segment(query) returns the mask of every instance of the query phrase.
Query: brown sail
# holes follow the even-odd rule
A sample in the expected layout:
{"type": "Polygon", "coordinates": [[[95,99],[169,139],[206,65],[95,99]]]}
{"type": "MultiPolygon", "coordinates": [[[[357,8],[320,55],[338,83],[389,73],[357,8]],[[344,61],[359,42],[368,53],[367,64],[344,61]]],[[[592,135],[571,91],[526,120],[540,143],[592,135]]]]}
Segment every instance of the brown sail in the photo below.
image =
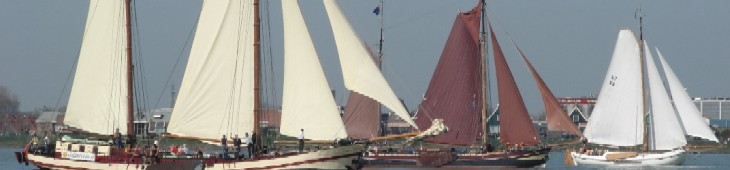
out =
{"type": "Polygon", "coordinates": [[[575,125],[568,117],[568,116],[562,108],[553,94],[541,77],[526,57],[519,47],[513,42],[513,44],[517,50],[520,55],[522,59],[528,67],[541,93],[544,104],[546,114],[546,118],[548,130],[553,131],[561,131],[570,133],[577,136],[583,137],[583,135],[580,131],[575,125]]]}
{"type": "Polygon", "coordinates": [[[372,99],[356,92],[351,91],[345,110],[343,117],[343,121],[345,125],[347,132],[348,136],[354,139],[368,139],[378,136],[379,122],[380,117],[379,108],[379,103],[372,99]]]}
{"type": "Polygon", "coordinates": [[[445,125],[449,128],[449,132],[427,139],[428,142],[464,145],[469,145],[478,139],[481,132],[481,110],[483,103],[481,98],[482,88],[482,78],[480,72],[482,65],[479,52],[479,34],[481,6],[477,6],[470,11],[458,14],[452,27],[450,34],[423,100],[419,107],[416,122],[419,127],[430,127],[432,119],[443,119],[445,125]]]}
{"type": "Polygon", "coordinates": [[[498,92],[500,112],[500,139],[501,143],[533,145],[540,144],[540,140],[537,135],[533,126],[531,120],[513,76],[502,52],[501,48],[496,39],[490,23],[489,27],[494,56],[495,68],[497,79],[498,92]]]}

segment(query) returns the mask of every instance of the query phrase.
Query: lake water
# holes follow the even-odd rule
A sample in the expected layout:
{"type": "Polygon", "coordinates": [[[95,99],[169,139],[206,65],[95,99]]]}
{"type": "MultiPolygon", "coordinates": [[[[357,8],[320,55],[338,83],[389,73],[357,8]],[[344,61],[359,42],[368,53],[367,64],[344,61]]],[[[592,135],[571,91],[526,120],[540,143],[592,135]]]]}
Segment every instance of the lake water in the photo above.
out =
{"type": "MultiPolygon", "coordinates": [[[[650,167],[588,167],[567,165],[563,164],[564,152],[550,152],[550,159],[544,167],[548,169],[724,169],[730,169],[730,154],[689,154],[683,166],[672,166],[650,167]]],[[[22,150],[19,148],[0,148],[0,170],[13,170],[34,169],[38,168],[32,165],[27,166],[17,163],[14,152],[22,150]]],[[[387,168],[390,169],[400,169],[398,168],[387,168]]]]}

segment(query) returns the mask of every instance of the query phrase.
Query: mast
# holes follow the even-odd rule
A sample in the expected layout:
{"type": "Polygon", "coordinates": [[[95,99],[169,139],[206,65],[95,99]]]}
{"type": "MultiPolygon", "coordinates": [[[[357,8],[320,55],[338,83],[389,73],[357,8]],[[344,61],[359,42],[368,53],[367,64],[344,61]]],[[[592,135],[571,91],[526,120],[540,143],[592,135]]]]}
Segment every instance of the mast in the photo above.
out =
{"type": "Polygon", "coordinates": [[[384,38],[383,40],[384,24],[384,5],[383,0],[380,0],[380,5],[379,3],[380,11],[380,31],[378,55],[378,59],[377,64],[378,66],[381,70],[382,72],[382,59],[383,53],[382,53],[384,38]]]}
{"type": "Polygon", "coordinates": [[[133,109],[133,75],[132,52],[132,33],[131,29],[132,25],[131,20],[131,0],[125,0],[126,30],[127,37],[126,48],[127,81],[127,112],[128,110],[127,117],[127,135],[131,144],[136,142],[136,136],[133,123],[134,122],[133,109]]]}
{"type": "Polygon", "coordinates": [[[639,12],[640,42],[639,41],[640,52],[641,74],[641,81],[642,95],[642,99],[643,111],[641,112],[642,122],[642,127],[644,131],[642,149],[644,151],[648,151],[648,131],[650,130],[648,126],[647,125],[646,112],[647,114],[646,105],[646,100],[645,83],[644,79],[645,69],[644,58],[646,57],[644,53],[645,48],[644,50],[643,28],[643,15],[640,14],[641,10],[641,8],[636,12],[639,12]]]}
{"type": "MultiPolygon", "coordinates": [[[[485,0],[480,0],[481,7],[481,17],[480,48],[481,69],[480,71],[482,80],[481,85],[483,90],[481,94],[482,102],[487,102],[486,98],[488,90],[486,86],[487,82],[486,75],[486,45],[486,39],[485,22],[486,16],[485,12],[486,8],[486,4],[485,0]]],[[[482,107],[481,111],[482,139],[483,145],[489,144],[488,137],[488,132],[487,123],[488,115],[487,111],[488,103],[482,107]]]]}
{"type": "Polygon", "coordinates": [[[259,8],[260,0],[253,0],[254,10],[254,60],[253,58],[254,64],[254,107],[253,105],[254,110],[253,115],[254,123],[253,133],[257,134],[256,138],[258,139],[258,142],[255,142],[256,147],[260,147],[261,145],[262,138],[260,138],[261,134],[260,123],[261,116],[260,113],[261,109],[260,96],[260,84],[261,79],[260,74],[261,76],[260,60],[261,56],[260,45],[260,12],[259,8]]]}

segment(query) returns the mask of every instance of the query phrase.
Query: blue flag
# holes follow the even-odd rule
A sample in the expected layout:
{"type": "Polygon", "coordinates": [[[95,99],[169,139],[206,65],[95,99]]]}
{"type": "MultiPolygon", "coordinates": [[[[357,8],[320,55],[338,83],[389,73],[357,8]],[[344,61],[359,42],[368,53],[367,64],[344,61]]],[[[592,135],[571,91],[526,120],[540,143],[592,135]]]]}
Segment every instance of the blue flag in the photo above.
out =
{"type": "Polygon", "coordinates": [[[376,7],[373,11],[373,12],[375,15],[379,15],[380,13],[380,6],[376,7]]]}

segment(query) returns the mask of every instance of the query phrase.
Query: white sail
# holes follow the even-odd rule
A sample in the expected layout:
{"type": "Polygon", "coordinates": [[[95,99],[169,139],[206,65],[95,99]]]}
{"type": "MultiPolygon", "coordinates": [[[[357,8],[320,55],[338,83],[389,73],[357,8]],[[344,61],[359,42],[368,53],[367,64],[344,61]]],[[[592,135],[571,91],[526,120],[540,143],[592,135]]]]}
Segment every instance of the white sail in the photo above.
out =
{"type": "Polygon", "coordinates": [[[686,134],[693,136],[699,137],[713,141],[718,142],[717,138],[704,120],[701,114],[689,96],[684,87],[679,80],[658,49],[656,49],[658,55],[663,67],[671,93],[674,104],[680,117],[685,130],[686,134]]]}
{"type": "Polygon", "coordinates": [[[127,39],[125,12],[124,2],[120,0],[90,0],[89,8],[82,45],[80,51],[73,84],[71,91],[64,123],[69,126],[93,133],[106,135],[113,134],[117,127],[123,133],[127,132],[127,117],[128,111],[127,98],[132,96],[127,96],[127,67],[126,63],[127,53],[126,49],[127,39]]]}
{"type": "Polygon", "coordinates": [[[646,41],[644,44],[646,63],[650,90],[652,114],[652,129],[654,133],[652,145],[653,146],[652,150],[671,150],[686,145],[687,141],[686,141],[682,125],[672,105],[659,73],[647,44],[646,41]]]}
{"type": "Polygon", "coordinates": [[[281,134],[296,137],[299,133],[301,128],[305,130],[305,138],[316,140],[332,140],[338,138],[345,138],[347,135],[336,104],[331,92],[323,70],[320,63],[300,9],[298,1],[292,0],[284,0],[282,3],[284,38],[284,80],[283,93],[281,126],[280,130],[281,134]]]}
{"type": "Polygon", "coordinates": [[[344,82],[346,88],[369,97],[377,101],[394,112],[417,130],[418,128],[403,105],[397,97],[372,59],[366,49],[339,7],[335,0],[325,0],[324,4],[328,14],[337,46],[344,82]]]}
{"type": "Polygon", "coordinates": [[[204,2],[181,87],[168,127],[168,132],[174,135],[207,139],[218,139],[225,134],[236,134],[251,133],[253,129],[253,114],[254,66],[253,57],[254,49],[253,2],[249,0],[234,1],[222,0],[204,2]]]}
{"type": "Polygon", "coordinates": [[[592,143],[619,146],[635,146],[643,143],[643,125],[642,117],[644,110],[643,104],[641,66],[640,49],[637,41],[633,34],[630,30],[625,29],[620,31],[610,64],[593,112],[584,131],[585,137],[592,143]]]}

